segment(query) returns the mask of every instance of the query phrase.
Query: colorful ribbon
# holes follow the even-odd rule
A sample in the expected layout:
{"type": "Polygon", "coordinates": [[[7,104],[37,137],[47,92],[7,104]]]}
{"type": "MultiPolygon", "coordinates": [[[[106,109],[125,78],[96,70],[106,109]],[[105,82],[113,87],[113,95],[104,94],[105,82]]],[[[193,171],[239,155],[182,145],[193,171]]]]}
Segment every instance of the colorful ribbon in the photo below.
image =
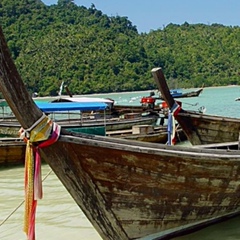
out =
{"type": "Polygon", "coordinates": [[[168,116],[168,140],[167,144],[170,145],[175,145],[176,141],[175,134],[176,131],[175,126],[175,116],[180,112],[181,108],[179,104],[175,102],[173,106],[169,111],[168,116]]]}
{"type": "Polygon", "coordinates": [[[29,240],[35,240],[35,217],[37,204],[37,200],[42,198],[42,188],[41,159],[39,151],[40,148],[48,147],[49,146],[57,141],[60,135],[60,131],[61,127],[44,115],[41,119],[28,130],[20,129],[21,137],[25,140],[27,144],[26,148],[25,165],[25,203],[24,226],[24,231],[27,235],[29,240]],[[42,142],[35,147],[33,143],[37,142],[42,142]]]}

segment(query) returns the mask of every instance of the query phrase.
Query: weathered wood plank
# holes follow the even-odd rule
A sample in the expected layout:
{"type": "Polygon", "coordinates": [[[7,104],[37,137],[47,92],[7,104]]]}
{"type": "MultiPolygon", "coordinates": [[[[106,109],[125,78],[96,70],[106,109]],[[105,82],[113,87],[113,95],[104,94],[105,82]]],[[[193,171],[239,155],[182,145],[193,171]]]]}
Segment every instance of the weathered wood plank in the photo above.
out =
{"type": "Polygon", "coordinates": [[[26,145],[25,143],[21,141],[17,141],[16,139],[11,139],[7,138],[5,139],[1,139],[0,142],[0,167],[4,167],[17,165],[22,164],[23,166],[25,159],[25,153],[26,145]]]}

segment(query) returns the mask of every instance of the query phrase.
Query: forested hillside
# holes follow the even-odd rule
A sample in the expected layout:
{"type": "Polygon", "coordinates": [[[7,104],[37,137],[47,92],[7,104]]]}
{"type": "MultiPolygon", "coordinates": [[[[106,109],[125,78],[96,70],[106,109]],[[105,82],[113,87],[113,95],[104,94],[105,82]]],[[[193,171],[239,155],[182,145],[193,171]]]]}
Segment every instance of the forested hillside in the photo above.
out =
{"type": "Polygon", "coordinates": [[[53,95],[57,94],[63,80],[73,94],[98,93],[155,89],[156,87],[150,72],[153,67],[162,67],[171,87],[189,87],[212,86],[235,84],[240,84],[240,27],[228,27],[216,24],[212,25],[205,25],[201,24],[193,25],[186,23],[179,25],[169,24],[164,28],[145,34],[139,34],[136,27],[127,17],[115,16],[107,16],[93,5],[88,9],[83,6],[78,6],[71,0],[59,0],[56,5],[46,6],[39,0],[0,0],[0,21],[15,62],[22,77],[30,93],[38,92],[40,96],[53,95]]]}

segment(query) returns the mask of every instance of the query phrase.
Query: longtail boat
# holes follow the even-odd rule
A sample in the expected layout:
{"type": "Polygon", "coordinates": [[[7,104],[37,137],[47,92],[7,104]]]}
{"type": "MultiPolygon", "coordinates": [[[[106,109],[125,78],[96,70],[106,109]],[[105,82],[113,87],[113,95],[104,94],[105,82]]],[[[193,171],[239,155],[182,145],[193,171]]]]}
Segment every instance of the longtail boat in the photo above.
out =
{"type": "Polygon", "coordinates": [[[154,74],[154,79],[158,87],[158,88],[167,104],[172,111],[174,111],[174,116],[177,121],[181,126],[191,144],[194,145],[208,144],[226,142],[233,142],[239,140],[240,124],[240,118],[235,118],[213,115],[209,115],[202,112],[191,111],[183,109],[178,104],[171,95],[164,75],[161,68],[156,68],[154,74]]]}
{"type": "MultiPolygon", "coordinates": [[[[102,114],[108,114],[109,116],[116,117],[120,117],[125,114],[130,113],[138,113],[142,114],[161,113],[163,109],[159,106],[155,105],[155,101],[161,99],[159,98],[152,98],[152,96],[144,97],[142,97],[141,102],[140,100],[141,105],[123,105],[115,104],[114,100],[110,98],[106,98],[86,97],[63,97],[61,96],[60,98],[56,98],[50,101],[54,103],[65,102],[95,102],[97,101],[106,103],[108,106],[102,114]],[[149,104],[150,102],[151,100],[151,104],[149,104]],[[147,100],[147,102],[144,101],[147,100]]],[[[36,100],[34,100],[39,102],[39,98],[36,98],[36,100]]]]}
{"type": "MultiPolygon", "coordinates": [[[[157,121],[160,117],[157,113],[149,112],[145,114],[137,113],[126,113],[120,117],[108,117],[101,113],[99,117],[97,111],[104,111],[108,105],[102,102],[66,102],[52,103],[42,102],[40,103],[36,103],[38,107],[56,121],[61,127],[74,132],[86,132],[93,133],[97,134],[98,131],[100,135],[105,135],[105,131],[113,131],[125,129],[129,129],[136,125],[145,125],[143,124],[155,125],[157,121]],[[93,113],[85,114],[86,111],[93,111],[93,113]]],[[[21,126],[16,118],[8,119],[10,118],[5,119],[3,118],[0,122],[0,134],[10,137],[17,137],[17,132],[21,126]]]]}
{"type": "MultiPolygon", "coordinates": [[[[239,189],[240,179],[239,173],[240,169],[240,152],[236,150],[224,150],[175,146],[134,141],[84,134],[72,134],[63,129],[59,133],[59,127],[48,119],[32,100],[13,62],[1,29],[0,30],[0,90],[22,127],[25,140],[28,146],[35,148],[50,166],[78,205],[104,240],[163,239],[169,239],[174,235],[208,225],[214,222],[234,216],[240,213],[240,193],[239,189]],[[35,130],[40,128],[39,124],[48,131],[48,125],[53,127],[47,140],[34,141],[35,130]]],[[[34,197],[33,206],[26,215],[31,218],[28,228],[24,228],[30,239],[34,239],[33,228],[34,217],[33,213],[36,209],[36,201],[34,197]]],[[[34,187],[28,194],[39,195],[38,188],[34,187]]],[[[34,164],[36,172],[39,166],[39,162],[29,161],[29,164],[34,164]]],[[[42,139],[36,133],[36,139],[42,139]]],[[[156,74],[154,68],[151,73],[156,74]]]]}
{"type": "MultiPolygon", "coordinates": [[[[198,89],[193,91],[187,92],[183,92],[182,89],[171,89],[169,90],[172,97],[175,98],[182,98],[197,97],[201,94],[204,88],[205,87],[202,87],[198,89]]],[[[163,100],[165,100],[162,94],[161,96],[160,94],[159,98],[163,100]]]]}

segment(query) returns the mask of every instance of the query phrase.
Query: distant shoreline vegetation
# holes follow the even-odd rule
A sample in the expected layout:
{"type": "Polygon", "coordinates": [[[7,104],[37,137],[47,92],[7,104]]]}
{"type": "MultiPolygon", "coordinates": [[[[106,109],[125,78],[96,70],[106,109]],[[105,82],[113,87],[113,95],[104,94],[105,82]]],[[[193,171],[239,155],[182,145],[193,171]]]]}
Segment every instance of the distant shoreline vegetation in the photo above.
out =
{"type": "Polygon", "coordinates": [[[78,6],[70,0],[59,0],[57,4],[48,6],[39,1],[2,0],[0,6],[0,21],[11,52],[18,69],[28,90],[31,94],[36,92],[41,96],[57,96],[62,81],[66,84],[73,95],[118,92],[152,90],[157,89],[150,72],[153,67],[162,67],[170,88],[200,88],[204,83],[204,87],[235,85],[240,85],[240,50],[239,46],[240,28],[215,24],[210,25],[185,23],[181,25],[171,23],[162,29],[139,34],[136,27],[126,17],[116,16],[109,16],[96,9],[94,5],[89,8],[78,6]]]}

